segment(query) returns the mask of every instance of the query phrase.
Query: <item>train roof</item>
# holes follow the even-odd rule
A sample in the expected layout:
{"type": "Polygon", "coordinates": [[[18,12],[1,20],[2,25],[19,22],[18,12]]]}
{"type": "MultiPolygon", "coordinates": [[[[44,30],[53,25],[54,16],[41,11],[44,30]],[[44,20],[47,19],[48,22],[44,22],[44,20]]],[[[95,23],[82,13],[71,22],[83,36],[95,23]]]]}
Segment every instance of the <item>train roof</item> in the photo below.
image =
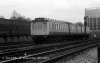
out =
{"type": "Polygon", "coordinates": [[[36,18],[32,21],[35,22],[59,22],[62,23],[60,22],[65,23],[74,24],[72,23],[60,20],[52,19],[46,18],[42,17],[44,18],[36,18]]]}
{"type": "Polygon", "coordinates": [[[39,22],[59,22],[68,23],[70,23],[65,21],[53,19],[46,18],[42,17],[44,18],[34,18],[36,19],[32,21],[39,22]]]}
{"type": "Polygon", "coordinates": [[[71,24],[76,26],[80,26],[78,25],[73,23],[60,20],[52,19],[41,17],[43,18],[36,18],[32,21],[35,22],[55,22],[64,23],[71,24]]]}
{"type": "Polygon", "coordinates": [[[10,19],[0,18],[0,20],[4,21],[2,20],[11,21],[17,21],[28,22],[32,22],[27,20],[26,20],[14,19],[10,19]]]}

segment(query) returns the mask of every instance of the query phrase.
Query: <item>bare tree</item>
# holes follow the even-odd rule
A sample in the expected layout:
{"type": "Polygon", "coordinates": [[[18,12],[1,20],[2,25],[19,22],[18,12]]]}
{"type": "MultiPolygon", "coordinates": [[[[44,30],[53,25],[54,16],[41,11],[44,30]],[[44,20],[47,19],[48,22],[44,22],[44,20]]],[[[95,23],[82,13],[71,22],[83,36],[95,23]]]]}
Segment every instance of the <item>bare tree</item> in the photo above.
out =
{"type": "Polygon", "coordinates": [[[21,15],[14,10],[12,13],[12,17],[11,15],[10,19],[18,19],[20,16],[21,15]]]}
{"type": "Polygon", "coordinates": [[[5,19],[5,17],[4,16],[0,16],[0,19],[5,19]]]}
{"type": "Polygon", "coordinates": [[[18,20],[22,20],[22,21],[26,20],[27,21],[31,21],[31,19],[29,18],[25,18],[25,16],[22,16],[14,10],[12,13],[12,17],[11,15],[10,19],[18,20]]]}
{"type": "Polygon", "coordinates": [[[31,21],[31,19],[30,18],[26,18],[27,21],[31,21]]]}
{"type": "Polygon", "coordinates": [[[85,25],[81,22],[77,22],[76,25],[83,26],[85,25]]]}

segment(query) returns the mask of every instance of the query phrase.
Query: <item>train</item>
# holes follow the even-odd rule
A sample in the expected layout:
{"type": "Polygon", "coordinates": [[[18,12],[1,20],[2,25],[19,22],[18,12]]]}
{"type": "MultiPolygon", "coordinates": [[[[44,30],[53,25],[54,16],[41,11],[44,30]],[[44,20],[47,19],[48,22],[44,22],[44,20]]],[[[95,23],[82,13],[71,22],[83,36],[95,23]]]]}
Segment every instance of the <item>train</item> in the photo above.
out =
{"type": "Polygon", "coordinates": [[[0,42],[20,42],[27,41],[31,41],[39,43],[41,43],[45,41],[46,42],[54,41],[57,42],[63,40],[79,39],[87,38],[88,39],[91,33],[89,27],[86,27],[86,32],[85,34],[85,30],[84,26],[81,26],[74,24],[64,21],[54,20],[55,19],[41,18],[35,18],[34,20],[30,21],[22,20],[18,19],[14,20],[16,19],[6,19],[0,18],[0,42]]]}
{"type": "Polygon", "coordinates": [[[69,23],[70,22],[56,20],[47,18],[34,18],[36,19],[32,21],[31,26],[31,34],[35,41],[44,42],[45,39],[46,42],[53,41],[57,42],[60,41],[61,43],[61,40],[65,40],[80,39],[84,39],[82,38],[88,39],[90,35],[91,34],[90,29],[89,27],[86,27],[86,34],[85,31],[85,27],[84,26],[80,26],[75,24],[69,23]]]}
{"type": "Polygon", "coordinates": [[[3,42],[19,42],[28,41],[32,41],[30,34],[30,30],[31,22],[24,20],[16,19],[18,20],[14,19],[8,19],[0,18],[0,40],[1,44],[3,42]]]}

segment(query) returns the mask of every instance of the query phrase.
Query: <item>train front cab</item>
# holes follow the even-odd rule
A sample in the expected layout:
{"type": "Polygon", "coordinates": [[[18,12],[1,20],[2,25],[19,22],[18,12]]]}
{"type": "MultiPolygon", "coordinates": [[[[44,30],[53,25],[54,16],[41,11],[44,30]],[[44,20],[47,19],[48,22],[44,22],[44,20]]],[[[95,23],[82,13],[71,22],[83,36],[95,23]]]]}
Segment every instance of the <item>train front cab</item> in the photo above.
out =
{"type": "Polygon", "coordinates": [[[31,27],[31,33],[33,40],[37,43],[43,43],[43,41],[45,41],[48,33],[47,29],[48,25],[47,27],[47,22],[45,20],[41,19],[37,19],[33,21],[32,20],[31,27]]]}

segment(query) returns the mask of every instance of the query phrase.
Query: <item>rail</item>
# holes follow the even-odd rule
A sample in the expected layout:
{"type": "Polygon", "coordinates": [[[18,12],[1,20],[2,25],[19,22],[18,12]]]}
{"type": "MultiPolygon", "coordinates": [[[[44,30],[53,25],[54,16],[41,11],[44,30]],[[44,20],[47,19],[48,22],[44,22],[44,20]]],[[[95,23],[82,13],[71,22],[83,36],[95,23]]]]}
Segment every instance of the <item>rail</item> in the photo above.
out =
{"type": "MultiPolygon", "coordinates": [[[[80,41],[77,41],[77,43],[75,42],[67,44],[69,43],[61,43],[63,44],[60,43],[52,45],[54,44],[40,45],[39,44],[36,48],[36,46],[31,49],[26,50],[28,51],[25,50],[24,52],[20,52],[19,54],[16,54],[12,56],[11,55],[9,56],[8,57],[13,57],[13,58],[5,60],[1,60],[2,63],[5,62],[12,61],[23,60],[21,59],[25,60],[23,59],[33,56],[38,56],[46,54],[49,54],[53,52],[60,51],[65,49],[69,49],[68,50],[72,48],[75,48],[80,46],[89,44],[93,44],[93,43],[97,44],[96,41],[90,40],[84,40],[82,44],[80,41]],[[87,43],[87,41],[88,41],[88,42],[87,43]],[[90,42],[91,41],[93,42],[90,42]],[[70,45],[69,46],[69,44],[70,44],[70,45]],[[16,57],[16,58],[15,59],[15,57],[16,57]]],[[[4,58],[2,59],[7,58],[7,56],[6,57],[2,57],[4,58]]],[[[98,41],[99,41],[99,40],[98,39],[98,41]]],[[[85,46],[83,46],[83,47],[84,47],[85,46]]],[[[17,51],[17,53],[18,53],[18,52],[17,51]]]]}

